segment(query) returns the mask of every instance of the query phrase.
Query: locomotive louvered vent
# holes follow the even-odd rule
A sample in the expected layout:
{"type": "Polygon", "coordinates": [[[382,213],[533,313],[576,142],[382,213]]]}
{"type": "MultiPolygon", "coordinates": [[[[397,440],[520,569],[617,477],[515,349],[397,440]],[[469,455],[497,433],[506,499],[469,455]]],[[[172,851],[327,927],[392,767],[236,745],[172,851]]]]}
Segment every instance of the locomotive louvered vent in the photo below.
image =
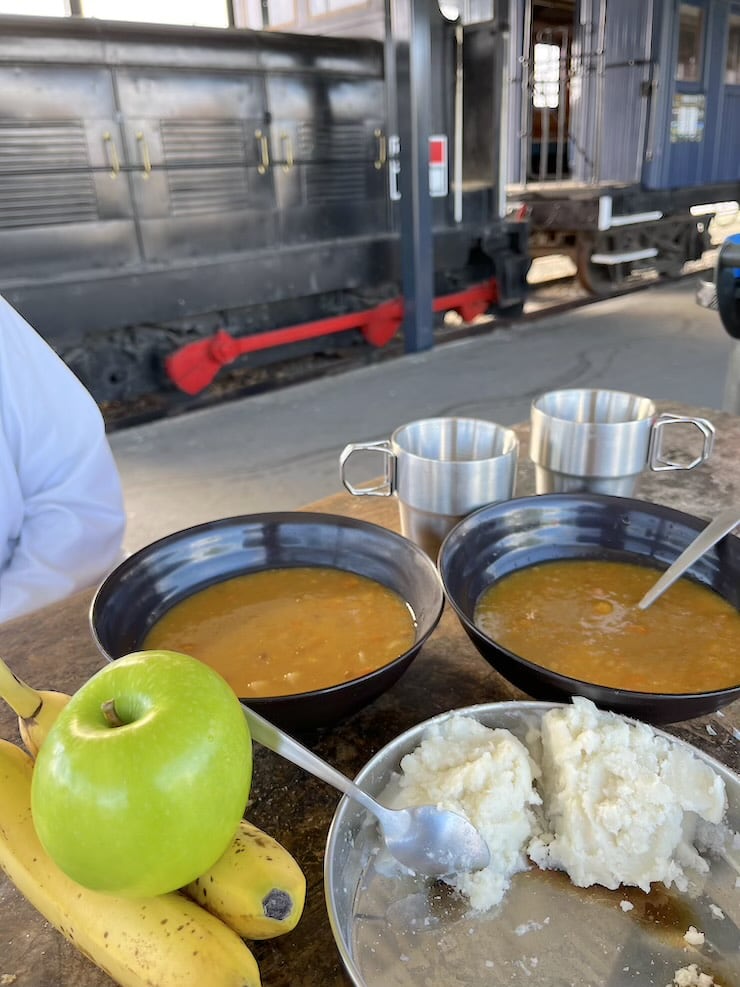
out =
{"type": "Polygon", "coordinates": [[[0,229],[95,221],[98,217],[98,204],[88,156],[84,127],[80,121],[51,121],[24,125],[15,121],[0,121],[0,229]]]}
{"type": "Polygon", "coordinates": [[[308,202],[312,203],[364,198],[366,194],[366,179],[369,165],[366,134],[363,126],[353,124],[326,126],[314,126],[302,123],[298,130],[298,155],[300,160],[311,162],[306,168],[306,195],[308,202]]]}
{"type": "Polygon", "coordinates": [[[248,196],[243,126],[240,121],[178,121],[162,121],[161,132],[170,198],[171,212],[176,215],[230,211],[246,208],[248,196]]]}

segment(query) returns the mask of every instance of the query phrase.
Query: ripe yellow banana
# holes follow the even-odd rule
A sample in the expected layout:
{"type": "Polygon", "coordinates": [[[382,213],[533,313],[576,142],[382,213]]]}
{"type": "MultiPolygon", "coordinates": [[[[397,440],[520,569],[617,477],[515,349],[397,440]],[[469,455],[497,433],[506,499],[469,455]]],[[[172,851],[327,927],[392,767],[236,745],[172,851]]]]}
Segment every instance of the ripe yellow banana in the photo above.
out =
{"type": "Polygon", "coordinates": [[[54,864],[42,848],[33,827],[30,796],[33,760],[15,745],[0,739],[0,867],[32,905],[84,954],[124,987],[244,987],[260,987],[258,964],[246,945],[230,928],[178,892],[151,898],[125,899],[90,891],[73,882],[54,864]]]}
{"type": "Polygon", "coordinates": [[[289,852],[271,837],[243,819],[230,847],[211,869],[183,889],[192,899],[217,916],[242,937],[256,940],[269,939],[291,931],[300,920],[305,902],[306,880],[301,868],[289,852]]]}
{"type": "Polygon", "coordinates": [[[63,693],[52,691],[37,691],[19,679],[2,659],[0,659],[0,695],[11,707],[18,716],[20,734],[24,744],[31,755],[35,758],[41,745],[53,722],[71,697],[63,693]]]}

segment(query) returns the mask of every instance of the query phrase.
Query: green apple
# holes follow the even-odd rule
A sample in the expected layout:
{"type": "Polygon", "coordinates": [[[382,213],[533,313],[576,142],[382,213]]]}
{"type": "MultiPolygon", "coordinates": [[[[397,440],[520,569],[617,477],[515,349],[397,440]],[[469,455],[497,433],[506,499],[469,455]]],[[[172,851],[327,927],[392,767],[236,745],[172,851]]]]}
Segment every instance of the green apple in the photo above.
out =
{"type": "Polygon", "coordinates": [[[252,741],[237,697],[222,677],[208,666],[186,655],[168,651],[144,651],[128,655],[101,669],[77,691],[51,728],[38,753],[32,780],[32,817],[38,836],[49,855],[70,878],[91,889],[126,896],[151,896],[183,887],[212,866],[229,845],[246,807],[252,776],[252,741]]]}

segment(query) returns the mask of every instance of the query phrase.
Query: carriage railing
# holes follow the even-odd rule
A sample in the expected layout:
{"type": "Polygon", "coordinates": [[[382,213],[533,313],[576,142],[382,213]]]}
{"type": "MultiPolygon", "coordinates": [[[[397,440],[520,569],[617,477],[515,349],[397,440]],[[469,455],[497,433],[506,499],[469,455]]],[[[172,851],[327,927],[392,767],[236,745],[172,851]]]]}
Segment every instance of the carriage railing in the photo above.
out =
{"type": "Polygon", "coordinates": [[[568,49],[569,32],[566,28],[548,29],[537,32],[534,41],[532,58],[524,60],[522,76],[523,87],[522,172],[526,181],[561,181],[568,174],[568,103],[571,66],[568,49]]]}

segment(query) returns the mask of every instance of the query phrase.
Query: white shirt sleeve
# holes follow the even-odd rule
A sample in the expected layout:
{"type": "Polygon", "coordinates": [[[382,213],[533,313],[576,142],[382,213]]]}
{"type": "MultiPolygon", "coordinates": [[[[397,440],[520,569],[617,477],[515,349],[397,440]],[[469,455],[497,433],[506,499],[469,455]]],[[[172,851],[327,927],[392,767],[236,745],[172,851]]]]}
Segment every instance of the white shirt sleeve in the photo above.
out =
{"type": "Polygon", "coordinates": [[[120,481],[107,438],[100,409],[84,387],[52,348],[0,297],[0,621],[26,613],[95,583],[120,560],[125,517],[120,481]]]}

